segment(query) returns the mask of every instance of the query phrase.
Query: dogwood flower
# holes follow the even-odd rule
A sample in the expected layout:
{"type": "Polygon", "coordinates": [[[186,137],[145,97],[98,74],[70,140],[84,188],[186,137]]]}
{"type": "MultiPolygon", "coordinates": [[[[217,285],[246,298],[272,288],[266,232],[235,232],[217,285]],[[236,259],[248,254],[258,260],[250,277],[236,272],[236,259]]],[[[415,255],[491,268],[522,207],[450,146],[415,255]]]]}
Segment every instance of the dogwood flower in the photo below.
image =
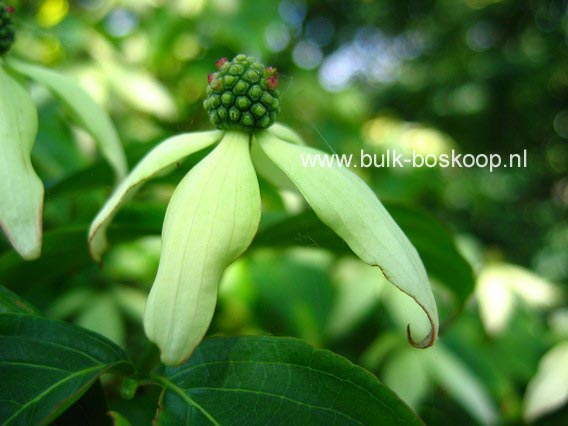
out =
{"type": "Polygon", "coordinates": [[[274,123],[280,108],[277,88],[278,74],[274,68],[264,66],[251,57],[239,54],[231,62],[224,58],[217,62],[218,71],[209,75],[207,95],[204,106],[217,130],[183,134],[169,138],[149,152],[118,187],[93,221],[89,234],[90,249],[94,258],[99,260],[107,246],[106,231],[116,211],[144,182],[193,153],[216,144],[214,149],[184,177],[175,190],[168,205],[162,232],[162,248],[159,266],[145,309],[144,326],[147,337],[159,346],[164,364],[177,365],[187,359],[206,333],[214,313],[218,285],[224,270],[247,249],[256,233],[261,215],[261,199],[256,172],[280,187],[297,188],[322,221],[337,233],[364,262],[377,266],[387,279],[419,304],[427,315],[430,325],[430,332],[417,342],[413,340],[408,329],[408,337],[413,346],[424,347],[432,345],[438,333],[438,315],[436,305],[425,269],[415,249],[365,182],[344,167],[307,168],[302,165],[301,156],[322,153],[307,146],[295,132],[280,124],[274,123]]]}
{"type": "Polygon", "coordinates": [[[126,175],[127,167],[126,161],[119,138],[107,114],[72,79],[40,66],[6,57],[16,39],[12,17],[15,9],[7,7],[0,0],[0,225],[14,248],[23,258],[30,260],[40,256],[42,235],[42,211],[44,191],[43,184],[31,165],[30,155],[38,131],[38,121],[37,110],[31,97],[21,80],[28,78],[48,88],[76,117],[79,124],[93,136],[103,154],[112,166],[118,179],[126,175]]]}

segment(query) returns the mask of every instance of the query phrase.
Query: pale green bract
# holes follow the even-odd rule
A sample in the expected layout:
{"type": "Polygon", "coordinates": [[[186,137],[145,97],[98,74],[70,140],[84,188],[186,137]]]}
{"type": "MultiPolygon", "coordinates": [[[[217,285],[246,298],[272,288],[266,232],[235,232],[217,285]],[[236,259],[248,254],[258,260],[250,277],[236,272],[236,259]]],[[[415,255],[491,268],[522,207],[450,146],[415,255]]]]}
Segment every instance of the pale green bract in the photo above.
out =
{"type": "Polygon", "coordinates": [[[174,136],[161,143],[143,158],[140,162],[120,184],[94,220],[89,230],[89,241],[91,254],[95,260],[100,261],[102,253],[107,249],[106,230],[116,212],[122,203],[128,200],[144,182],[187,156],[219,141],[222,136],[222,131],[211,131],[174,136]]]}
{"type": "Polygon", "coordinates": [[[14,248],[26,259],[33,259],[39,257],[41,250],[42,231],[41,232],[44,189],[41,181],[33,169],[30,158],[30,154],[36,137],[38,125],[37,110],[27,90],[23,87],[0,65],[0,224],[14,248]]]}
{"type": "Polygon", "coordinates": [[[43,197],[44,191],[42,183],[32,167],[30,156],[38,128],[37,110],[27,90],[13,77],[26,77],[48,88],[75,116],[79,124],[92,135],[103,155],[113,168],[117,181],[123,178],[127,171],[127,161],[119,137],[107,113],[95,103],[83,89],[71,79],[49,69],[10,58],[4,58],[0,64],[0,208],[0,224],[15,250],[26,260],[37,259],[41,254],[43,197]]]}
{"type": "Polygon", "coordinates": [[[145,309],[144,328],[149,338],[159,346],[163,363],[175,366],[187,359],[206,333],[214,313],[218,284],[225,269],[248,248],[257,230],[261,209],[256,170],[277,186],[300,191],[322,221],[337,233],[365,263],[378,267],[389,281],[413,299],[426,314],[429,322],[429,330],[415,342],[408,331],[409,341],[416,347],[428,347],[434,343],[438,332],[438,312],[425,269],[415,249],[375,195],[360,178],[344,168],[303,168],[301,155],[324,154],[307,147],[296,133],[281,124],[276,124],[266,130],[252,135],[238,131],[215,131],[180,135],[162,142],[147,155],[123,182],[103,207],[91,226],[89,237],[91,252],[99,261],[106,246],[105,231],[117,210],[146,180],[192,153],[221,141],[209,155],[190,171],[177,187],[169,203],[162,231],[162,249],[159,268],[145,309]]]}
{"type": "Polygon", "coordinates": [[[386,279],[410,296],[420,305],[427,315],[431,325],[431,332],[417,343],[413,341],[408,328],[409,341],[420,348],[431,346],[435,340],[438,328],[438,312],[425,269],[416,250],[365,182],[344,167],[305,167],[302,163],[302,156],[313,156],[323,154],[315,149],[286,143],[268,132],[258,133],[257,140],[262,150],[288,177],[296,186],[321,220],[343,239],[357,256],[370,265],[379,267],[386,279]]]}
{"type": "Polygon", "coordinates": [[[238,131],[228,131],[215,150],[186,175],[176,189],[168,206],[162,233],[162,250],[159,269],[146,306],[144,325],[147,336],[162,349],[161,359],[165,364],[176,365],[184,361],[206,333],[216,305],[218,284],[226,267],[240,256],[250,244],[258,228],[261,209],[258,181],[249,154],[249,135],[238,131]]]}

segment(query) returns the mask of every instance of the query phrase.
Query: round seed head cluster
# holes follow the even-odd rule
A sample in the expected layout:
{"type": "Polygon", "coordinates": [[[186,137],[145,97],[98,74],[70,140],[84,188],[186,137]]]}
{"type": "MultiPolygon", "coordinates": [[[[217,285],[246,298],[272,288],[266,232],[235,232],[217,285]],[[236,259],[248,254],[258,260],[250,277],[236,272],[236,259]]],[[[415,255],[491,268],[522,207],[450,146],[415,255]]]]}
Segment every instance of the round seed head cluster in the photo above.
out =
{"type": "Polygon", "coordinates": [[[15,29],[14,25],[12,21],[12,14],[14,13],[14,9],[10,6],[6,6],[4,2],[0,1],[0,56],[6,54],[11,48],[15,40],[15,29]]]}
{"type": "Polygon", "coordinates": [[[268,128],[273,124],[280,110],[279,94],[276,88],[278,83],[278,75],[276,69],[272,67],[266,67],[255,59],[240,53],[231,62],[222,57],[216,64],[218,71],[209,75],[208,80],[207,97],[203,105],[215,127],[222,130],[240,130],[252,132],[268,128]]]}

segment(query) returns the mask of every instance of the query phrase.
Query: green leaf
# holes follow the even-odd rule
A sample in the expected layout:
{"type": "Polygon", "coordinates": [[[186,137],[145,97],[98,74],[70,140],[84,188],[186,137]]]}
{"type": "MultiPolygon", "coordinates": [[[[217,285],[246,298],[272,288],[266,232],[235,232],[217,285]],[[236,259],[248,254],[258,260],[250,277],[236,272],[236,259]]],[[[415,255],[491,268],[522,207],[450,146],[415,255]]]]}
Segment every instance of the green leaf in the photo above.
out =
{"type": "Polygon", "coordinates": [[[0,284],[0,314],[7,313],[18,313],[34,315],[40,315],[37,309],[19,296],[6,288],[0,284]]]}
{"type": "Polygon", "coordinates": [[[0,424],[45,424],[52,421],[83,395],[102,373],[113,371],[122,371],[126,374],[132,373],[133,367],[122,350],[106,338],[78,327],[62,322],[29,315],[13,314],[0,314],[0,402],[0,424]]]}
{"type": "Polygon", "coordinates": [[[111,164],[118,179],[122,178],[127,173],[127,166],[126,159],[121,142],[109,116],[73,79],[49,69],[36,65],[10,59],[9,66],[18,72],[45,86],[62,102],[68,107],[76,117],[79,123],[83,127],[93,136],[103,155],[111,164]]]}
{"type": "Polygon", "coordinates": [[[398,424],[405,425],[420,424],[420,420],[393,392],[379,382],[376,377],[342,357],[326,350],[314,349],[301,340],[288,338],[252,336],[232,338],[216,338],[205,340],[185,364],[174,368],[166,368],[164,376],[154,378],[164,386],[157,422],[160,425],[244,424],[251,425],[280,424],[380,424],[385,425],[398,424]]]}
{"type": "Polygon", "coordinates": [[[43,252],[40,258],[30,262],[25,262],[12,250],[0,256],[0,281],[10,287],[26,288],[30,284],[37,285],[49,283],[58,278],[68,271],[73,270],[90,262],[86,241],[87,230],[86,226],[61,229],[44,234],[43,252]]]}

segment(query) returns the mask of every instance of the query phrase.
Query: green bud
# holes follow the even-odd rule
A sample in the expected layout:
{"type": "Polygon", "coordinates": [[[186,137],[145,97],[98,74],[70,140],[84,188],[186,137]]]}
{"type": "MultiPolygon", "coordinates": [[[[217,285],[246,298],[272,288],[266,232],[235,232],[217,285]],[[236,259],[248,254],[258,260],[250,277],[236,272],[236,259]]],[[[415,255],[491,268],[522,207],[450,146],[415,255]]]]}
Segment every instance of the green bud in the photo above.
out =
{"type": "Polygon", "coordinates": [[[256,101],[260,99],[262,97],[263,93],[267,93],[268,92],[264,92],[262,88],[258,85],[255,85],[251,87],[251,88],[248,92],[249,97],[253,100],[256,101]]]}
{"type": "Polygon", "coordinates": [[[134,397],[139,386],[139,382],[137,380],[130,378],[125,378],[122,383],[120,392],[122,398],[128,400],[132,400],[134,397]]]}
{"type": "Polygon", "coordinates": [[[241,111],[236,107],[234,106],[230,108],[229,113],[229,118],[231,122],[238,122],[241,115],[241,111]]]}
{"type": "Polygon", "coordinates": [[[258,103],[256,105],[255,103],[251,109],[251,110],[254,116],[258,118],[262,118],[265,114],[267,111],[265,107],[262,104],[258,103]]]}
{"type": "Polygon", "coordinates": [[[240,80],[235,85],[233,89],[233,92],[236,94],[241,94],[239,95],[245,94],[248,88],[249,88],[249,84],[244,81],[240,80]]]}
{"type": "Polygon", "coordinates": [[[247,111],[250,107],[251,105],[251,101],[245,96],[238,96],[236,100],[236,106],[243,111],[247,111]]]}
{"type": "Polygon", "coordinates": [[[221,95],[221,100],[224,106],[230,107],[233,104],[234,98],[233,92],[227,91],[221,95]]]}
{"type": "Polygon", "coordinates": [[[232,61],[222,58],[216,62],[217,72],[210,74],[208,80],[207,97],[203,105],[208,114],[213,125],[222,130],[242,130],[251,133],[270,127],[274,122],[280,110],[279,94],[276,88],[278,81],[278,75],[275,68],[265,66],[252,57],[241,54],[235,57],[232,61]]]}

